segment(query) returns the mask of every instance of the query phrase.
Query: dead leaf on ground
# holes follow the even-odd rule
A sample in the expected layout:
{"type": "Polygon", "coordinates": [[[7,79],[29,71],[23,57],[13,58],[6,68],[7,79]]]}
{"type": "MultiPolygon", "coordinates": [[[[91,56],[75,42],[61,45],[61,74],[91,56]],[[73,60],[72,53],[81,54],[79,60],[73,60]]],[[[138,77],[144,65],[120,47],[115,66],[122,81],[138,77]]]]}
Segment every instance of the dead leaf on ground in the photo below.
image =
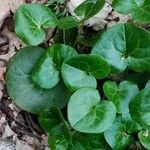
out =
{"type": "Polygon", "coordinates": [[[14,150],[36,150],[34,148],[29,145],[25,142],[21,140],[20,141],[17,137],[16,144],[16,149],[14,150]]]}
{"type": "Polygon", "coordinates": [[[25,3],[25,0],[9,0],[10,10],[14,13],[15,13],[19,6],[20,6],[25,3]]]}
{"type": "MultiPolygon", "coordinates": [[[[0,140],[0,150],[16,150],[15,147],[15,142],[11,139],[6,139],[4,140],[0,140]]],[[[20,148],[20,150],[21,150],[21,149],[20,148]]]]}
{"type": "Polygon", "coordinates": [[[9,42],[9,46],[8,53],[3,55],[0,55],[0,59],[3,60],[7,61],[17,52],[14,50],[18,49],[16,50],[20,50],[20,48],[25,46],[16,35],[16,34],[11,31],[10,31],[6,26],[2,32],[2,34],[8,38],[9,42]]]}
{"type": "Polygon", "coordinates": [[[6,17],[8,17],[10,13],[9,0],[0,0],[0,28],[2,24],[6,17]]]}
{"type": "Polygon", "coordinates": [[[0,0],[0,28],[6,18],[9,16],[11,11],[14,13],[15,13],[15,12],[19,6],[23,4],[24,2],[25,4],[25,0],[0,0]]]}

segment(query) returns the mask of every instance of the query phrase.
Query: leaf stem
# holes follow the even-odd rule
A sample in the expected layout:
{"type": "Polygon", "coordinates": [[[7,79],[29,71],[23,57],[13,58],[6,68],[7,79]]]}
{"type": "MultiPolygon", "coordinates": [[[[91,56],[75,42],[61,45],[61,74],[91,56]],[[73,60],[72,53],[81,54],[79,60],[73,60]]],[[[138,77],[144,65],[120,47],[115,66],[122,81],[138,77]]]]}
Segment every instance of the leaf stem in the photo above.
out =
{"type": "Polygon", "coordinates": [[[58,107],[57,106],[58,112],[58,113],[62,121],[67,129],[69,137],[71,138],[72,136],[70,129],[70,127],[69,127],[67,122],[65,120],[62,113],[58,107]]]}

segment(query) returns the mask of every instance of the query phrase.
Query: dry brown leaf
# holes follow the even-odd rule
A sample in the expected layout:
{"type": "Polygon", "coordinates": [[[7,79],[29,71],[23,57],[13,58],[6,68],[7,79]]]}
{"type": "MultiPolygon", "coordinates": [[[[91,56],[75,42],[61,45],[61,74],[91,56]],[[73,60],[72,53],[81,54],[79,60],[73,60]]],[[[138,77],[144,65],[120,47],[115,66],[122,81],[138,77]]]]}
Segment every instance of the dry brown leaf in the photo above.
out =
{"type": "Polygon", "coordinates": [[[9,0],[10,10],[14,13],[15,13],[19,6],[20,6],[25,3],[25,0],[9,0]]]}
{"type": "Polygon", "coordinates": [[[32,137],[28,135],[24,135],[22,138],[22,140],[26,142],[28,144],[35,148],[39,148],[41,146],[41,142],[35,137],[32,137]]]}
{"type": "MultiPolygon", "coordinates": [[[[15,145],[14,141],[10,140],[0,140],[0,150],[17,150],[15,149],[15,145]]],[[[20,148],[20,150],[21,150],[21,149],[20,148]]]]}
{"type": "Polygon", "coordinates": [[[4,139],[8,137],[14,136],[15,134],[9,126],[8,123],[5,127],[4,134],[3,132],[2,139],[4,139]]]}
{"type": "Polygon", "coordinates": [[[0,0],[0,28],[1,26],[2,25],[4,20],[10,15],[10,11],[12,11],[14,14],[15,12],[19,6],[23,4],[24,2],[25,4],[25,0],[0,0]]]}
{"type": "Polygon", "coordinates": [[[17,139],[16,142],[16,149],[14,150],[36,150],[34,148],[29,145],[25,142],[21,140],[17,139]]]}
{"type": "Polygon", "coordinates": [[[9,16],[10,13],[9,0],[0,0],[0,28],[1,26],[2,25],[4,20],[5,20],[5,18],[9,16]]]}
{"type": "Polygon", "coordinates": [[[9,42],[9,49],[7,54],[1,55],[0,54],[0,59],[3,60],[8,61],[16,52],[15,53],[16,48],[18,50],[20,50],[20,48],[25,46],[16,35],[16,34],[11,31],[10,31],[6,26],[2,32],[2,34],[8,38],[9,42]]]}

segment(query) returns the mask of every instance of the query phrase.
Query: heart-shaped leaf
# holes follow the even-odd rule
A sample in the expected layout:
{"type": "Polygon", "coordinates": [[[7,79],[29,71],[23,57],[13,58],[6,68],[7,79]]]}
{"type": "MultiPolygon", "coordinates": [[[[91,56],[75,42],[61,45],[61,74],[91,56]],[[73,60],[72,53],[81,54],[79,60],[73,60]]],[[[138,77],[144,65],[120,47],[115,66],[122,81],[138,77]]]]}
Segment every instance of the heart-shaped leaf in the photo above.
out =
{"type": "Polygon", "coordinates": [[[109,66],[105,60],[97,55],[89,55],[83,54],[81,55],[80,55],[73,57],[70,58],[65,61],[64,62],[61,70],[63,78],[65,84],[70,90],[74,91],[80,88],[85,87],[91,87],[96,88],[97,84],[96,79],[100,79],[105,77],[109,74],[110,70],[109,66]],[[75,78],[74,76],[75,74],[75,78]]]}
{"type": "Polygon", "coordinates": [[[149,0],[113,0],[113,6],[115,10],[121,13],[126,14],[131,14],[131,15],[135,21],[143,23],[150,23],[150,4],[149,0]]]}
{"type": "Polygon", "coordinates": [[[127,128],[123,122],[122,123],[120,118],[117,118],[115,122],[113,123],[112,127],[110,127],[105,133],[104,131],[104,136],[107,142],[111,147],[112,149],[117,150],[122,150],[126,148],[128,146],[133,143],[134,140],[132,135],[128,134],[127,132],[127,128]]]}
{"type": "Polygon", "coordinates": [[[147,131],[140,131],[138,135],[140,141],[144,147],[148,150],[150,150],[150,131],[146,130],[147,131]]]}
{"type": "Polygon", "coordinates": [[[68,105],[68,113],[67,111],[69,121],[72,127],[76,130],[81,132],[90,133],[100,133],[107,130],[113,123],[116,116],[116,109],[112,102],[106,101],[104,101],[100,102],[100,97],[99,93],[96,89],[92,88],[84,88],[77,90],[70,98],[68,105]]]}
{"type": "Polygon", "coordinates": [[[130,102],[138,93],[139,92],[138,87],[137,85],[129,81],[124,81],[119,84],[119,86],[117,86],[116,82],[108,81],[107,80],[103,86],[104,91],[107,98],[114,103],[117,109],[117,112],[120,113],[125,113],[129,112],[129,104],[130,102]]]}
{"type": "Polygon", "coordinates": [[[87,140],[82,136],[78,133],[73,134],[71,137],[66,136],[65,133],[66,135],[66,130],[64,126],[63,125],[59,125],[61,126],[58,126],[52,129],[49,135],[49,141],[48,139],[49,146],[50,146],[52,150],[86,150],[84,149],[88,150],[92,150],[90,148],[90,146],[87,140]]]}
{"type": "Polygon", "coordinates": [[[52,128],[53,128],[62,123],[61,119],[59,115],[57,107],[52,107],[49,111],[49,109],[44,110],[41,114],[40,112],[39,118],[39,122],[41,127],[47,132],[51,132],[52,128]]]}
{"type": "Polygon", "coordinates": [[[132,119],[130,114],[128,113],[124,113],[121,115],[122,123],[126,126],[127,130],[125,130],[129,133],[136,133],[141,130],[142,130],[142,129],[141,125],[140,125],[132,119]]]}
{"type": "Polygon", "coordinates": [[[129,106],[131,117],[137,122],[145,128],[149,128],[150,130],[150,88],[146,88],[142,90],[131,102],[129,106]]]}
{"type": "Polygon", "coordinates": [[[46,90],[42,89],[35,84],[32,80],[31,72],[33,68],[41,56],[44,52],[45,51],[41,48],[37,47],[26,47],[18,52],[10,61],[8,67],[7,75],[6,76],[7,88],[9,95],[16,104],[24,110],[28,111],[32,113],[37,113],[35,114],[41,113],[44,109],[49,108],[56,105],[62,108],[63,107],[65,106],[67,102],[70,95],[70,94],[63,84],[60,82],[56,87],[49,90],[46,90]]]}
{"type": "Polygon", "coordinates": [[[92,150],[111,150],[111,149],[107,143],[105,139],[103,134],[88,134],[83,136],[86,138],[90,145],[91,149],[92,150]]]}
{"type": "Polygon", "coordinates": [[[15,15],[15,30],[16,34],[20,37],[25,44],[30,45],[37,45],[43,42],[45,38],[46,35],[44,29],[57,27],[56,26],[57,24],[57,18],[49,8],[43,5],[39,4],[25,4],[21,6],[20,6],[15,15]]]}
{"type": "Polygon", "coordinates": [[[150,79],[146,84],[145,88],[150,88],[150,79]]]}
{"type": "Polygon", "coordinates": [[[59,71],[64,60],[72,56],[76,56],[77,54],[77,53],[72,47],[65,45],[61,44],[57,44],[49,48],[48,49],[40,58],[38,62],[36,64],[32,72],[32,78],[34,82],[42,88],[47,89],[55,87],[58,84],[59,80],[59,71]]]}
{"type": "Polygon", "coordinates": [[[97,54],[104,58],[110,63],[111,69],[111,73],[116,73],[121,72],[125,70],[127,66],[137,72],[145,72],[150,71],[150,44],[149,46],[150,40],[150,34],[149,32],[145,30],[128,23],[124,24],[118,24],[109,29],[101,35],[99,39],[95,45],[92,50],[92,53],[97,54]]]}
{"type": "Polygon", "coordinates": [[[48,142],[51,149],[56,150],[70,150],[79,149],[83,150],[85,149],[90,150],[90,148],[89,144],[83,136],[79,133],[74,133],[74,131],[71,131],[69,127],[67,122],[65,120],[62,113],[59,108],[55,107],[54,107],[49,110],[46,110],[41,113],[39,117],[39,122],[42,128],[49,133],[49,137],[48,142]]]}
{"type": "Polygon", "coordinates": [[[69,29],[74,27],[80,24],[86,20],[97,14],[103,7],[105,3],[105,0],[85,0],[84,2],[77,7],[74,11],[74,16],[70,16],[68,17],[62,18],[59,20],[58,27],[62,29],[69,29]]]}

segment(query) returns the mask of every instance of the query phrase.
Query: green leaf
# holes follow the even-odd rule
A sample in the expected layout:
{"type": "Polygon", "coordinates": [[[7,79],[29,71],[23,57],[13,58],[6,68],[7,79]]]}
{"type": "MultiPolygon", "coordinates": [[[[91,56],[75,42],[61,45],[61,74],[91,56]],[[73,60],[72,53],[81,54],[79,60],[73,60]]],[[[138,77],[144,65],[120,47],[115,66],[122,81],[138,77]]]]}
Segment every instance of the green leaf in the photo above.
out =
{"type": "Polygon", "coordinates": [[[150,88],[146,88],[142,90],[131,102],[129,106],[131,116],[134,120],[145,128],[150,128],[150,88]]]}
{"type": "Polygon", "coordinates": [[[59,28],[57,34],[56,32],[54,39],[56,44],[57,43],[64,43],[71,46],[74,46],[75,40],[76,42],[78,32],[77,28],[70,28],[72,29],[64,30],[59,30],[59,28]]]}
{"type": "Polygon", "coordinates": [[[120,113],[125,113],[129,112],[129,104],[132,99],[139,93],[138,86],[135,84],[129,81],[124,81],[119,84],[119,86],[117,86],[116,82],[108,81],[106,81],[103,86],[104,92],[106,96],[109,100],[113,102],[117,109],[117,112],[120,113]]]}
{"type": "Polygon", "coordinates": [[[149,0],[113,0],[113,6],[115,10],[121,13],[126,14],[131,14],[131,15],[135,21],[142,23],[150,23],[150,4],[149,0]]]}
{"type": "Polygon", "coordinates": [[[71,47],[66,45],[60,44],[56,44],[49,48],[48,49],[40,58],[33,69],[32,74],[32,78],[34,82],[42,88],[47,89],[55,87],[58,84],[59,80],[59,71],[64,60],[72,56],[76,56],[77,54],[77,52],[71,47]]]}
{"type": "Polygon", "coordinates": [[[80,23],[80,22],[79,18],[78,18],[74,16],[68,16],[70,17],[66,17],[59,19],[58,23],[58,27],[61,29],[70,29],[75,27],[79,25],[80,23]]]}
{"type": "Polygon", "coordinates": [[[105,139],[103,134],[88,134],[84,136],[86,138],[90,145],[91,149],[92,150],[111,150],[111,149],[107,143],[105,139]]]}
{"type": "Polygon", "coordinates": [[[138,135],[140,141],[144,147],[148,150],[150,150],[150,131],[146,130],[147,131],[140,131],[138,135]]]}
{"type": "Polygon", "coordinates": [[[56,44],[54,45],[48,49],[48,52],[50,56],[53,60],[55,64],[56,64],[58,69],[60,70],[63,63],[66,59],[71,57],[76,56],[78,55],[75,49],[70,46],[63,44],[56,44]]]}
{"type": "Polygon", "coordinates": [[[105,77],[109,74],[110,70],[109,66],[105,60],[97,55],[89,55],[83,54],[78,56],[72,57],[70,58],[65,61],[64,62],[61,70],[63,78],[65,84],[70,90],[74,91],[80,88],[85,87],[91,87],[96,88],[97,85],[96,80],[96,79],[100,79],[105,77]],[[71,78],[74,76],[75,74],[75,78],[71,78]]]}
{"type": "Polygon", "coordinates": [[[112,127],[110,127],[105,133],[104,131],[104,136],[107,142],[111,147],[112,149],[117,150],[123,150],[128,146],[133,143],[134,140],[132,135],[131,135],[127,133],[127,128],[124,123],[121,122],[120,118],[117,118],[115,122],[113,123],[112,127]]]}
{"type": "Polygon", "coordinates": [[[60,126],[59,126],[55,128],[53,128],[49,136],[49,146],[50,146],[52,150],[90,150],[90,147],[88,141],[82,136],[78,133],[73,134],[72,137],[69,138],[65,135],[66,131],[63,125],[62,125],[60,126]]]}
{"type": "Polygon", "coordinates": [[[150,88],[150,79],[146,84],[145,88],[150,88]]]}
{"type": "Polygon", "coordinates": [[[86,20],[97,14],[103,7],[105,3],[105,1],[103,0],[93,0],[95,1],[91,0],[87,0],[85,1],[77,7],[74,11],[75,15],[79,17],[84,20],[86,20]]]}
{"type": "Polygon", "coordinates": [[[85,149],[89,150],[90,147],[89,144],[83,136],[78,133],[76,133],[73,131],[71,131],[69,127],[67,122],[65,120],[59,108],[55,107],[54,107],[49,110],[46,110],[41,113],[39,117],[39,122],[41,126],[45,131],[49,132],[49,137],[48,142],[51,149],[56,150],[70,150],[79,149],[83,150],[85,149]]]}
{"type": "Polygon", "coordinates": [[[39,4],[25,4],[21,6],[20,6],[15,15],[15,30],[16,34],[20,37],[23,42],[28,45],[38,45],[44,41],[46,35],[44,30],[48,28],[52,28],[56,27],[57,23],[57,18],[49,8],[43,5],[39,4]]]}
{"type": "Polygon", "coordinates": [[[58,109],[56,107],[52,107],[49,111],[48,109],[44,110],[41,114],[40,112],[39,118],[39,122],[41,127],[47,132],[51,132],[52,128],[56,127],[57,125],[61,124],[61,119],[58,113],[58,109]]]}
{"type": "Polygon", "coordinates": [[[142,130],[142,127],[136,122],[132,119],[130,114],[129,113],[125,113],[121,115],[122,119],[122,123],[126,126],[128,134],[129,133],[138,133],[136,132],[142,130]]]}
{"type": "Polygon", "coordinates": [[[124,24],[118,24],[109,29],[102,34],[92,50],[92,53],[97,54],[106,59],[109,64],[110,62],[111,69],[111,73],[118,73],[124,71],[127,67],[127,66],[137,72],[146,72],[150,71],[150,45],[149,47],[150,39],[150,33],[144,29],[140,28],[128,23],[124,24]]]}
{"type": "Polygon", "coordinates": [[[32,80],[32,78],[31,73],[33,68],[41,56],[44,52],[45,51],[41,48],[37,47],[26,47],[18,52],[10,61],[8,67],[6,78],[7,87],[8,93],[12,100],[21,108],[29,112],[38,114],[40,113],[47,108],[51,108],[51,107],[56,105],[62,108],[63,107],[65,106],[67,102],[70,95],[70,93],[61,82],[54,88],[47,90],[42,89],[35,84],[32,80]]]}
{"type": "Polygon", "coordinates": [[[74,11],[74,16],[64,17],[66,18],[61,18],[58,23],[58,27],[61,29],[69,29],[79,25],[80,24],[81,24],[86,20],[97,14],[103,7],[105,3],[105,0],[87,0],[85,1],[78,6],[74,11]]]}
{"type": "Polygon", "coordinates": [[[100,133],[107,130],[113,123],[114,120],[116,116],[116,109],[112,102],[106,101],[104,101],[100,102],[100,97],[99,93],[96,89],[92,88],[84,88],[77,90],[70,98],[68,105],[68,113],[67,111],[69,121],[71,125],[75,130],[86,133],[100,133]]]}
{"type": "Polygon", "coordinates": [[[46,51],[40,58],[33,69],[32,78],[35,83],[39,86],[44,89],[49,89],[54,87],[58,84],[59,80],[59,72],[56,67],[52,59],[49,55],[48,51],[46,51]]]}

